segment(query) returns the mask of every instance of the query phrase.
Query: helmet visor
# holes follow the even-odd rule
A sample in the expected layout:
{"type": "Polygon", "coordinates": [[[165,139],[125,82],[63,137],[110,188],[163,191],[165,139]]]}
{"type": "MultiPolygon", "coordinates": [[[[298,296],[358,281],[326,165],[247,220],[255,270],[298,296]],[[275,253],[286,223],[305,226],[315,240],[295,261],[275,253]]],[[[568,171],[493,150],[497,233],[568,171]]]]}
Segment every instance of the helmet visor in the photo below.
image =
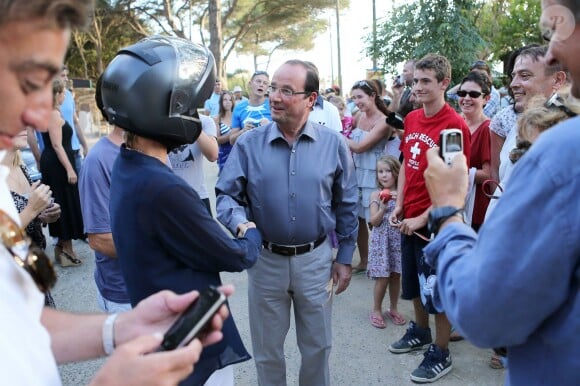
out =
{"type": "Polygon", "coordinates": [[[196,92],[195,85],[201,82],[206,75],[208,66],[210,66],[207,49],[202,46],[194,44],[190,41],[175,37],[156,36],[154,39],[163,40],[169,44],[174,48],[176,57],[173,87],[170,98],[169,113],[169,117],[178,117],[184,119],[195,121],[199,123],[196,112],[197,106],[195,106],[196,92]]]}

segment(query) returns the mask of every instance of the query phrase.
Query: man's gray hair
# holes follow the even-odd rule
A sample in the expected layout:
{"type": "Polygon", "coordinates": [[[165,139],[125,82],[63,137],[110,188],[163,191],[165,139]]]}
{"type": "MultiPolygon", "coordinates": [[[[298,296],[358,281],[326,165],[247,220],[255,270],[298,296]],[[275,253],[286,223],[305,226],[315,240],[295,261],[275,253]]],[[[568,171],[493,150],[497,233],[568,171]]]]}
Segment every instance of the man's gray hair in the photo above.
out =
{"type": "Polygon", "coordinates": [[[45,19],[47,23],[52,24],[61,28],[82,28],[86,26],[93,11],[94,4],[94,0],[0,0],[0,27],[7,23],[15,21],[24,21],[38,19],[45,19]]]}

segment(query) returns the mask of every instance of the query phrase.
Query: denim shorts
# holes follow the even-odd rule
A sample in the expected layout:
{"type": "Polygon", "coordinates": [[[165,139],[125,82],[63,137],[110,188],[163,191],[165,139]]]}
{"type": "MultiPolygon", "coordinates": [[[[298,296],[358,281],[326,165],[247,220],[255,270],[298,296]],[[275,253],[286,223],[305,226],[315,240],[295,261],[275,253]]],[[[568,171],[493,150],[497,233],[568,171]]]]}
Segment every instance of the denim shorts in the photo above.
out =
{"type": "Polygon", "coordinates": [[[426,310],[431,314],[436,314],[438,313],[424,297],[421,293],[421,287],[425,282],[427,277],[435,274],[435,269],[426,263],[423,251],[428,242],[415,235],[408,236],[402,234],[401,239],[402,265],[402,293],[401,297],[406,300],[412,300],[416,298],[421,298],[423,304],[426,310]]]}

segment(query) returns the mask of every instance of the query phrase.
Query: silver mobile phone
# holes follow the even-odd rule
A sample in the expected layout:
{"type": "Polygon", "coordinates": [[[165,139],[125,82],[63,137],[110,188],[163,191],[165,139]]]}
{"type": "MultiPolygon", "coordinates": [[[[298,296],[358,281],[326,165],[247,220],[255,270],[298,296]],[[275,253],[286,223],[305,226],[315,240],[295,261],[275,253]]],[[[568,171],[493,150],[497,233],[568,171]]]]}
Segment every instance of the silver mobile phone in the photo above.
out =
{"type": "Polygon", "coordinates": [[[201,294],[199,298],[188,307],[178,318],[165,334],[162,343],[157,351],[167,351],[182,347],[188,344],[203,330],[226,300],[226,296],[219,291],[214,287],[211,286],[201,294]]]}
{"type": "Polygon", "coordinates": [[[445,129],[440,132],[439,154],[446,164],[450,165],[454,157],[458,154],[463,153],[463,144],[462,131],[458,129],[445,129]]]}

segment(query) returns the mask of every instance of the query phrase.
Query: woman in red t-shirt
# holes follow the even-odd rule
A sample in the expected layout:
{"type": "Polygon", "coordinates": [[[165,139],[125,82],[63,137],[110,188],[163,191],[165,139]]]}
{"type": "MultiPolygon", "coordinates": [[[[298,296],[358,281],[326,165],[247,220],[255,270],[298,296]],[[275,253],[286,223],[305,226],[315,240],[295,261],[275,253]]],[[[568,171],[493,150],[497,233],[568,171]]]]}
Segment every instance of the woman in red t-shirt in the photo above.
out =
{"type": "Polygon", "coordinates": [[[475,175],[474,183],[476,188],[471,223],[472,228],[477,231],[482,224],[484,219],[486,210],[489,203],[489,198],[483,193],[482,184],[484,181],[490,178],[490,136],[489,127],[490,119],[484,114],[483,109],[490,98],[491,83],[486,74],[478,71],[472,71],[462,81],[457,94],[459,97],[459,104],[465,120],[471,132],[471,145],[470,166],[477,169],[475,175]]]}

